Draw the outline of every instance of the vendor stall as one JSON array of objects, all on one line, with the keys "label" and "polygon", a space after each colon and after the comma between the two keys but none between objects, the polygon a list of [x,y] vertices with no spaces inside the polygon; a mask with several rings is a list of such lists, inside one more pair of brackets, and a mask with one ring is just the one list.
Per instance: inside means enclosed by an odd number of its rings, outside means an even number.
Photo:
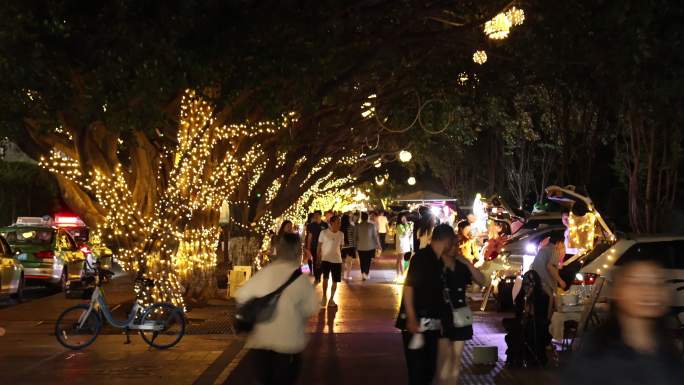
[{"label": "vendor stall", "polygon": [[438,219],[440,223],[447,223],[453,226],[457,220],[464,219],[465,215],[460,209],[458,205],[458,200],[435,192],[423,190],[420,190],[415,192],[403,195],[395,199],[397,203],[406,205],[411,212],[422,206],[426,206],[430,208],[430,212]]}]

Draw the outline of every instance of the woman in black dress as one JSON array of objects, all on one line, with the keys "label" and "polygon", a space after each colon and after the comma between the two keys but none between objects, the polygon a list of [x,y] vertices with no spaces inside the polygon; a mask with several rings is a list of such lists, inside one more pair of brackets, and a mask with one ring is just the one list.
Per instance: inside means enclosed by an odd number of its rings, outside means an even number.
[{"label": "woman in black dress", "polygon": [[458,243],[454,242],[450,253],[443,260],[444,265],[442,277],[444,288],[444,315],[442,319],[442,337],[439,341],[438,350],[438,359],[436,377],[436,384],[457,384],[460,372],[462,354],[466,341],[472,339],[473,334],[472,321],[472,316],[466,296],[466,290],[468,285],[474,282],[480,285],[484,285],[485,277],[473,264],[461,254]]}]

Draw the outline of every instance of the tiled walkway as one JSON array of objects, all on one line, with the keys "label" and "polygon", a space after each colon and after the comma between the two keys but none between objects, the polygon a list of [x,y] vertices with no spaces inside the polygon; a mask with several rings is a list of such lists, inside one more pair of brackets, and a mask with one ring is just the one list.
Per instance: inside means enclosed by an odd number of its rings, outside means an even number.
[{"label": "tiled walkway", "polygon": [[[336,300],[340,309],[321,309],[320,313],[310,321],[309,327],[312,337],[304,356],[304,364],[300,384],[342,385],[353,384],[382,384],[402,385],[407,383],[407,378],[400,334],[393,326],[401,296],[401,286],[393,283],[394,274],[391,260],[375,260],[370,281],[362,282],[357,269],[352,282],[340,284]],[[476,313],[475,338],[467,344],[463,359],[464,369],[460,384],[528,384],[555,385],[555,376],[551,370],[540,371],[524,370],[512,371],[505,368],[505,346],[503,330],[501,326],[501,315],[494,313]],[[479,367],[472,364],[472,348],[477,345],[499,346],[499,361],[495,366]],[[244,360],[228,378],[225,385],[246,384],[249,370],[248,360]]]}]

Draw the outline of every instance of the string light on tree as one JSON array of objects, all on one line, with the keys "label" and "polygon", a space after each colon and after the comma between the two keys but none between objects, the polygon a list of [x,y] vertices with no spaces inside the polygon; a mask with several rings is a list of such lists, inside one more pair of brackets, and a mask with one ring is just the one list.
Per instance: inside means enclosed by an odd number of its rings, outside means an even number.
[{"label": "string light on tree", "polygon": [[[263,151],[257,139],[243,154],[236,151],[244,139],[272,135],[296,121],[297,115],[289,112],[278,122],[265,121],[236,124],[217,124],[212,107],[192,90],[186,90],[181,100],[177,145],[164,152],[165,159],[160,159],[156,173],[159,195],[150,210],[140,206],[133,197],[136,177],[119,164],[112,171],[95,168],[84,171],[81,162],[57,150],[51,151],[48,158],[41,159],[41,166],[72,181],[92,195],[104,212],[104,218],[94,231],[108,239],[117,250],[116,260],[126,270],[136,272],[144,278],[155,280],[154,288],[136,285],[137,300],[143,304],[161,301],[184,307],[183,296],[192,285],[192,279],[210,281],[216,265],[216,251],[220,230],[218,226],[219,210],[223,201],[229,200],[242,178],[249,175],[247,171],[258,174],[264,169]],[[273,218],[265,214],[258,223],[257,229],[261,231],[266,223],[272,224]],[[118,138],[117,146],[124,143]]]},{"label": "string light on tree", "polygon": [[523,24],[525,19],[525,14],[523,10],[512,6],[509,10],[498,14],[484,24],[484,32],[490,39],[497,40],[505,39],[509,36],[511,28],[514,26],[519,26]]},{"label": "string light on tree", "polygon": [[508,18],[513,26],[519,26],[523,24],[525,20],[525,14],[523,10],[515,7],[511,7],[506,13],[507,18]]},{"label": "string light on tree", "polygon": [[499,40],[508,37],[512,25],[511,20],[507,17],[505,13],[499,13],[492,19],[486,22],[484,28],[484,33],[491,39]]},{"label": "string light on tree", "polygon": [[372,94],[367,97],[367,101],[364,102],[361,107],[361,116],[365,119],[373,117],[375,112],[375,100],[377,96],[376,94]]}]

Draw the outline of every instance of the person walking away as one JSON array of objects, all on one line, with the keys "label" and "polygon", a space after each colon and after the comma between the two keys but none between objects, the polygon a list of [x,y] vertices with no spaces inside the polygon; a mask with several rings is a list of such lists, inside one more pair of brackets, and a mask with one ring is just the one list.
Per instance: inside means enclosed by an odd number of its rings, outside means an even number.
[{"label": "person walking away", "polygon": [[668,332],[668,319],[672,318],[679,325],[678,320],[668,316],[671,304],[671,292],[667,284],[669,277],[665,270],[659,263],[663,255],[654,255],[647,252],[623,264],[611,274],[612,281],[610,307],[608,318],[594,333],[590,333],[561,378],[561,385],[634,385],[638,384],[661,385],[670,385],[681,384],[684,377],[684,364],[681,353],[674,344],[674,340]]},{"label": "person walking away", "polygon": [[[257,324],[247,338],[246,347],[251,350],[247,357],[253,364],[248,366],[253,369],[252,377],[255,383],[269,385],[287,385],[296,383],[301,363],[301,354],[308,342],[305,330],[308,318],[317,311],[317,301],[314,289],[305,276],[300,276],[283,291],[276,305],[274,316],[271,320]],[[236,293],[237,302],[243,304],[254,298],[261,297],[273,292],[290,278],[295,270],[300,268],[301,248],[301,238],[295,234],[286,234],[277,241],[277,260],[263,268],[242,286]]]},{"label": "person walking away", "polygon": [[385,250],[387,246],[386,239],[388,228],[388,219],[383,210],[379,211],[375,221],[377,225],[377,229],[379,234],[379,238],[381,243],[381,250]]},{"label": "person walking away", "polygon": [[457,385],[461,368],[461,359],[466,341],[473,338],[472,315],[466,297],[467,286],[473,283],[483,286],[486,282],[486,277],[467,259],[462,255],[456,241],[451,248],[442,259],[444,263],[442,275],[442,281],[444,285],[444,295],[445,303],[442,324],[441,337],[438,344],[438,353],[436,379],[435,384]]},{"label": "person walking away", "polygon": [[361,214],[361,223],[358,224],[355,229],[354,239],[357,249],[357,255],[359,256],[363,281],[369,279],[371,262],[377,251],[379,251],[381,247],[377,231],[375,225],[369,221],[369,215],[366,211]]},{"label": "person walking away", "polygon": [[395,231],[396,261],[396,280],[399,281],[403,280],[404,276],[404,261],[408,253],[409,258],[413,251],[413,243],[412,236],[413,230],[412,225],[408,220],[405,213],[401,213],[399,216]]},{"label": "person walking away", "polygon": [[545,300],[549,305],[548,318],[550,318],[553,307],[553,303],[554,293],[557,287],[565,289],[567,285],[560,275],[559,270],[559,261],[564,251],[564,234],[552,234],[547,245],[541,248],[538,252],[529,269],[534,271],[539,275],[544,293],[549,298]]},{"label": "person walking away", "polygon": [[356,249],[354,241],[354,236],[355,226],[351,219],[350,213],[345,213],[341,219],[341,230],[344,236],[344,244],[342,249],[343,271],[343,279],[347,280],[351,280],[352,276],[351,274],[353,265],[353,261],[356,257]]},{"label": "person walking away", "polygon": [[306,249],[312,262],[315,281],[315,285],[321,282],[321,263],[320,256],[318,253],[318,244],[320,233],[327,228],[327,223],[325,226],[321,219],[321,211],[319,210],[314,212],[313,220],[307,227]]},{"label": "person walking away", "polygon": [[308,213],[307,220],[304,229],[304,255],[307,259],[307,263],[309,270],[309,275],[314,277],[314,272],[313,255],[310,250],[308,243],[310,238],[309,237],[309,225],[313,222],[314,218],[314,213]]},{"label": "person walking away", "polygon": [[438,346],[441,335],[441,326],[444,310],[443,290],[444,286],[441,278],[444,267],[442,256],[452,248],[454,241],[454,229],[450,226],[444,224],[436,227],[432,233],[432,243],[427,247],[417,251],[411,260],[404,285],[401,306],[396,325],[401,330],[410,385],[429,385],[433,383],[437,366]]},{"label": "person walking away", "polygon": [[[344,236],[340,229],[341,224],[340,217],[335,215],[330,218],[330,228],[323,230],[320,234],[318,244],[318,254],[321,258],[321,270],[323,278],[322,296],[321,307],[337,307],[334,298],[338,284],[341,280],[342,268],[342,258],[341,251],[344,244]],[[328,301],[327,293],[329,278],[332,278],[332,283],[330,296]]]}]

